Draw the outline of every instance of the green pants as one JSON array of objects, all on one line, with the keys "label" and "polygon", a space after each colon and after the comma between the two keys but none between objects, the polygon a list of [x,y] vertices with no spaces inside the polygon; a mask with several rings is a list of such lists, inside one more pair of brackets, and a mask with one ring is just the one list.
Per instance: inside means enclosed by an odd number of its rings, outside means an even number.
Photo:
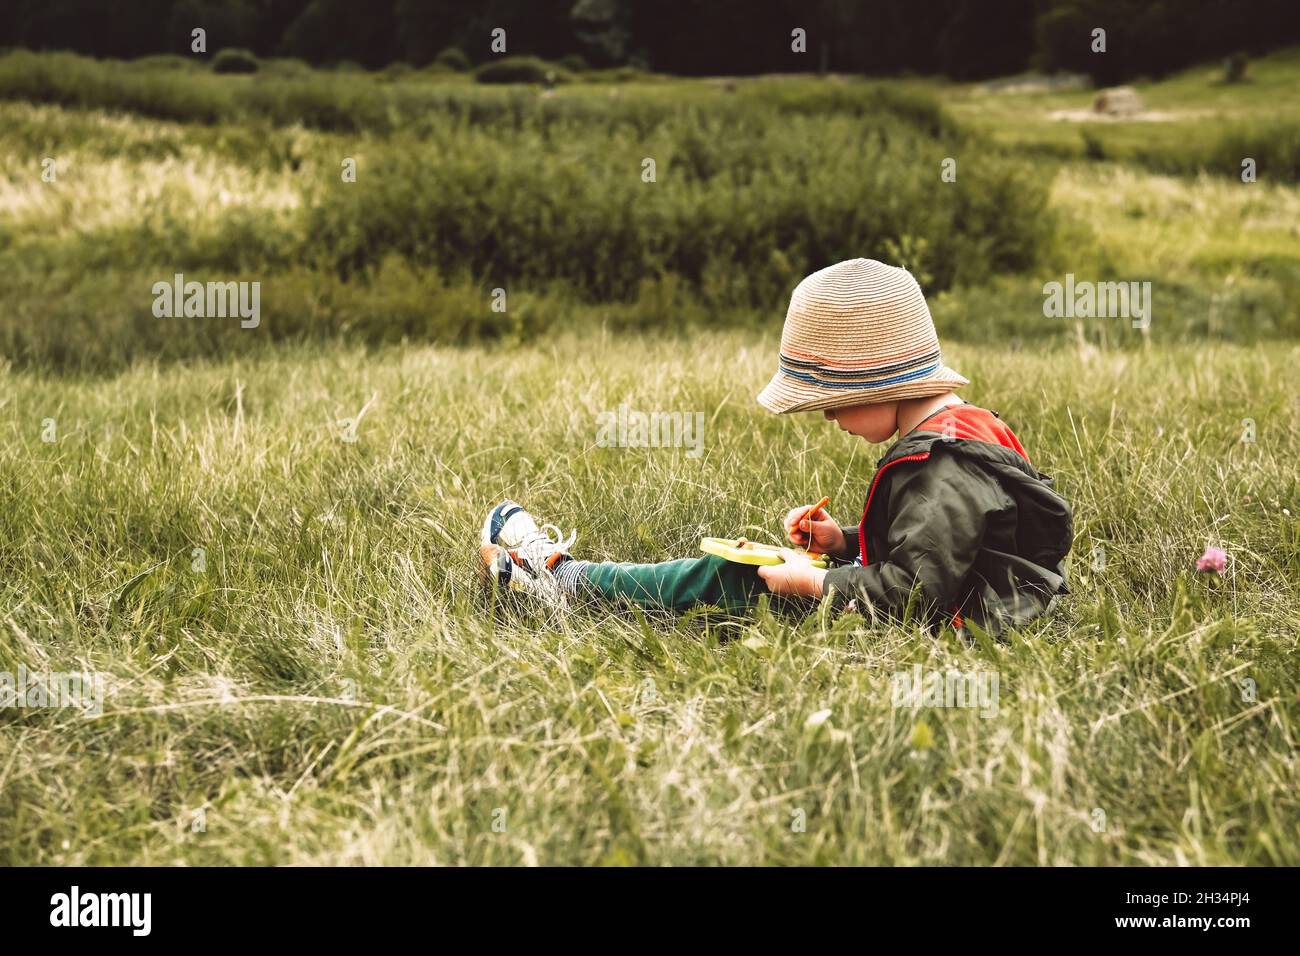
[{"label": "green pants", "polygon": [[678,611],[701,605],[711,605],[729,612],[749,609],[757,604],[759,595],[769,593],[755,567],[727,561],[715,556],[707,556],[649,564],[606,562],[591,562],[582,569],[589,594],[604,599],[625,599],[640,606]]}]

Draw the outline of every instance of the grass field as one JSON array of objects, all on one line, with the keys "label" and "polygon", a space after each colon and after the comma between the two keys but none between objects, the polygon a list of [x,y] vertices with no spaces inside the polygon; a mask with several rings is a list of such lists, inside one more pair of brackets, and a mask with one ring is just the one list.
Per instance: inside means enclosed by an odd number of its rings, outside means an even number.
[{"label": "grass field", "polygon": [[1160,81],[1133,83],[1145,107],[1140,118],[1082,122],[1060,117],[1088,114],[1095,92],[1091,90],[1033,91],[1013,89],[1003,93],[990,93],[982,86],[968,85],[944,90],[946,104],[967,125],[1010,151],[1033,151],[1063,157],[1082,158],[1090,154],[1140,164],[1163,171],[1187,171],[1202,165],[1223,176],[1237,177],[1243,155],[1253,155],[1266,167],[1273,158],[1272,178],[1294,182],[1298,171],[1296,147],[1300,133],[1300,103],[1294,98],[1296,77],[1300,67],[1300,50],[1292,48],[1252,61],[1243,84],[1224,84],[1222,64],[1201,66]]},{"label": "grass field", "polygon": [[[1300,557],[1293,460],[1300,451],[1289,373],[1300,351],[1194,347],[1132,356],[1008,355],[995,348],[954,348],[953,361],[975,378],[971,396],[1001,409],[1077,508],[1074,595],[1059,616],[1002,644],[969,647],[907,627],[870,627],[860,618],[652,619],[587,609],[555,618],[529,607],[492,610],[475,581],[473,547],[485,508],[509,494],[579,535],[579,555],[647,560],[690,554],[703,533],[770,534],[786,507],[824,489],[841,515],[855,511],[875,455],[820,420],[758,418],[750,394],[771,365],[770,344],[755,334],[667,339],[563,340],[515,352],[408,349],[370,356],[344,348],[75,384],[8,374],[3,560],[6,659],[110,674],[106,713],[96,720],[57,710],[4,718],[0,832],[7,862],[430,862],[1297,863],[1294,659]],[[706,412],[705,453],[594,447],[595,415],[619,404]],[[999,713],[892,707],[890,675],[913,666],[1000,674]],[[1207,541],[1227,544],[1234,560],[1223,581],[1199,579],[1189,570]],[[35,424],[55,416],[60,440],[43,445]],[[1256,443],[1240,442],[1243,417],[1258,421]],[[351,443],[344,424],[370,403]],[[569,361],[588,346],[601,362]]]},{"label": "grass field", "polygon": [[[1055,615],[998,643],[767,607],[743,619],[703,613],[677,617],[586,607],[559,614],[489,599],[475,576],[478,531],[486,510],[507,495],[578,536],[578,557],[655,560],[692,554],[704,533],[770,537],[787,508],[830,494],[835,517],[855,522],[879,452],[812,416],[767,417],[752,399],[774,367],[782,304],[761,305],[772,275],[731,290],[747,304],[714,312],[726,283],[666,267],[626,296],[609,291],[628,277],[601,268],[581,282],[514,292],[504,318],[487,311],[489,277],[440,268],[432,232],[389,233],[405,200],[434,201],[384,181],[381,211],[318,196],[309,171],[334,168],[344,146],[395,157],[407,141],[390,131],[363,130],[347,145],[336,131],[254,125],[206,74],[201,92],[234,118],[197,123],[8,94],[0,106],[0,153],[22,174],[0,182],[0,284],[9,306],[0,326],[9,359],[0,371],[0,669],[104,674],[104,710],[0,708],[0,863],[891,864],[1300,864],[1300,763],[1296,755],[1300,563],[1297,291],[1300,286],[1296,183],[1162,172],[1133,157],[1100,162],[1038,151],[1023,165],[1005,156],[1015,125],[990,145],[993,104],[952,104],[968,132],[949,130],[906,97],[854,133],[860,99],[831,97],[837,147],[803,172],[831,183],[858,144],[876,142],[882,171],[837,196],[885,196],[908,168],[883,140],[943,148],[976,136],[964,158],[1000,154],[979,176],[985,204],[926,216],[926,190],[900,184],[888,216],[824,222],[799,255],[854,256],[858,232],[926,264],[924,238],[989,266],[985,282],[948,261],[932,298],[947,361],[972,379],[967,397],[1001,412],[1076,511],[1069,597]],[[671,112],[674,89],[713,104],[717,86],[665,80],[616,87],[654,115],[669,152],[695,149],[702,176],[634,223],[662,254],[699,221],[749,255],[743,236],[799,223],[736,200],[766,196],[760,162],[734,184],[693,137],[700,116]],[[168,264],[168,242],[205,269],[237,271],[283,293],[275,336],[183,318],[162,327],[135,285]],[[1045,319],[1041,283],[1066,272],[1152,280],[1161,299],[1147,335],[1120,319]],[[596,447],[598,415],[619,408],[704,413],[704,450]],[[997,675],[996,711],[894,705],[892,677],[913,667]],[[1041,260],[987,222],[989,197],[1022,175],[1033,179],[1007,220],[1042,225]],[[493,119],[420,135],[430,150],[540,135],[527,117],[518,131]],[[332,227],[362,253],[401,248],[368,282],[352,278],[313,224]],[[721,119],[761,145],[783,119],[770,102]],[[608,89],[583,83],[569,133],[600,123]],[[550,201],[502,160],[519,222]],[[57,194],[32,181],[47,151],[75,159]],[[805,81],[770,81],[761,101],[817,99]],[[1207,544],[1229,552],[1222,578],[1193,571]],[[556,250],[514,250],[540,276]],[[622,202],[613,179],[599,179],[593,203]],[[556,227],[579,252],[582,232],[552,209]],[[1300,90],[1300,60],[1279,56],[1290,85]],[[1166,94],[1192,102],[1191,79],[1176,77]]]}]

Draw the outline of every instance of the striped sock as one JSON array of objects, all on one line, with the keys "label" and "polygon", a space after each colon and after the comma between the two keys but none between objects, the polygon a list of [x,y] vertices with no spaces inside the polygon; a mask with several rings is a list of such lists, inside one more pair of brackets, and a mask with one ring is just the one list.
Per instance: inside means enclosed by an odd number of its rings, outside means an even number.
[{"label": "striped sock", "polygon": [[561,562],[554,570],[555,577],[560,588],[564,593],[575,597],[579,595],[585,579],[583,573],[589,562],[572,559],[568,559]]}]

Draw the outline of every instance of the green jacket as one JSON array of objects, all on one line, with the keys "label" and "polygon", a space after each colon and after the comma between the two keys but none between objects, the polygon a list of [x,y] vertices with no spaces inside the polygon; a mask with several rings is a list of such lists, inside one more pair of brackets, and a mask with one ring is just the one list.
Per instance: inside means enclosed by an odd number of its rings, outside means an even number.
[{"label": "green jacket", "polygon": [[916,607],[930,624],[973,622],[997,635],[1005,628],[1023,625],[1047,611],[1067,589],[1063,561],[1072,544],[1072,518],[1069,504],[1053,490],[1052,482],[1012,448],[984,441],[950,437],[934,432],[915,430],[897,441],[879,462],[859,528],[844,528],[849,547],[858,549],[860,563],[834,568],[825,576],[824,589],[839,608],[855,600],[861,613],[881,612],[900,617],[918,591]]}]

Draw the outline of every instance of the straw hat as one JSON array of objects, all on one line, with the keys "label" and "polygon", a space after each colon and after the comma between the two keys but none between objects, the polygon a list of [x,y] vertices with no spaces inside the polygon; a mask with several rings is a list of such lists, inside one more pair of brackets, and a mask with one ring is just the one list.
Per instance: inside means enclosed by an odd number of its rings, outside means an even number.
[{"label": "straw hat", "polygon": [[793,291],[782,335],[778,372],[756,399],[762,406],[775,413],[815,410],[931,396],[962,387],[969,381],[942,363],[937,336],[925,299],[915,279],[904,269],[860,257],[833,265],[807,276]]}]

